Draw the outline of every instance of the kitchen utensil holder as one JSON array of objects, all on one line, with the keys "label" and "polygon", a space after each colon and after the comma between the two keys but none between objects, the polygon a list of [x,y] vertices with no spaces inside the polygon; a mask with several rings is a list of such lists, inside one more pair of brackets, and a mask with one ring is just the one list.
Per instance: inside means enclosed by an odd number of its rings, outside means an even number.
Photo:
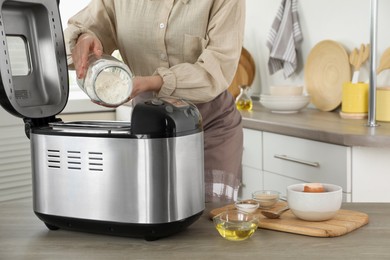
[{"label": "kitchen utensil holder", "polygon": [[381,87],[376,89],[377,100],[376,101],[376,120],[380,121],[389,122],[390,120],[390,87]]},{"label": "kitchen utensil holder", "polygon": [[366,83],[357,83],[347,82],[343,84],[342,93],[342,112],[347,113],[368,113],[368,93],[369,85]]}]

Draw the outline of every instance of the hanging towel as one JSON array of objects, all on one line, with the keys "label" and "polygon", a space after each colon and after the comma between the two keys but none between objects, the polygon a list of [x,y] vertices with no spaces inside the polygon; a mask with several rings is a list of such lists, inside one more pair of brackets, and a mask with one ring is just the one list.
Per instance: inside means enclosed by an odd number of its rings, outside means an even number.
[{"label": "hanging towel", "polygon": [[270,55],[268,63],[269,71],[271,75],[282,69],[284,70],[284,75],[286,78],[291,76],[296,71],[298,63],[297,58],[297,50],[303,39],[298,17],[297,6],[297,0],[282,0],[277,15],[274,20],[267,41],[267,46],[270,51]]}]

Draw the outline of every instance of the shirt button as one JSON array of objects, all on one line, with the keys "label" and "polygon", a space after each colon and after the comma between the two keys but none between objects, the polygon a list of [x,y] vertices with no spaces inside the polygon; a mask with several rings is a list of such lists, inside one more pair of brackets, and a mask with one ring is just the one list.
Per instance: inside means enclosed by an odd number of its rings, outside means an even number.
[{"label": "shirt button", "polygon": [[165,28],[165,24],[164,23],[160,23],[159,25],[160,29],[164,29]]},{"label": "shirt button", "polygon": [[167,59],[167,55],[165,53],[161,53],[160,55],[160,59],[164,61],[168,60]]}]

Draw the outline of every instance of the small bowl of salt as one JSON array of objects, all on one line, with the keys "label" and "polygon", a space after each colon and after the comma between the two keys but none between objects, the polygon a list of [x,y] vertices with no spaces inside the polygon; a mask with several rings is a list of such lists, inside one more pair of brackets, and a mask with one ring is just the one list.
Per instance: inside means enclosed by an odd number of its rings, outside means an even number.
[{"label": "small bowl of salt", "polygon": [[259,203],[255,201],[251,200],[241,200],[243,201],[239,201],[235,202],[235,207],[240,211],[248,213],[252,213],[256,211],[259,207]]}]

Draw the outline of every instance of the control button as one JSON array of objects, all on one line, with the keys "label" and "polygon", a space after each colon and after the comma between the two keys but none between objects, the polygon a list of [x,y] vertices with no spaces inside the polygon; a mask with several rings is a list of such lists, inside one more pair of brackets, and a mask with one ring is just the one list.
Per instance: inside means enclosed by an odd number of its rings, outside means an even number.
[{"label": "control button", "polygon": [[150,102],[154,105],[157,106],[163,105],[163,101],[162,101],[159,99],[154,99]]},{"label": "control button", "polygon": [[196,117],[197,115],[197,114],[194,109],[193,110],[191,107],[190,112],[193,117]]},{"label": "control button", "polygon": [[159,25],[160,29],[164,29],[165,28],[165,24],[164,23],[160,23]]},{"label": "control button", "polygon": [[187,118],[189,117],[189,114],[187,109],[183,111],[185,112],[184,113]]},{"label": "control button", "polygon": [[165,108],[168,113],[173,113],[173,107],[171,106],[166,106]]}]

